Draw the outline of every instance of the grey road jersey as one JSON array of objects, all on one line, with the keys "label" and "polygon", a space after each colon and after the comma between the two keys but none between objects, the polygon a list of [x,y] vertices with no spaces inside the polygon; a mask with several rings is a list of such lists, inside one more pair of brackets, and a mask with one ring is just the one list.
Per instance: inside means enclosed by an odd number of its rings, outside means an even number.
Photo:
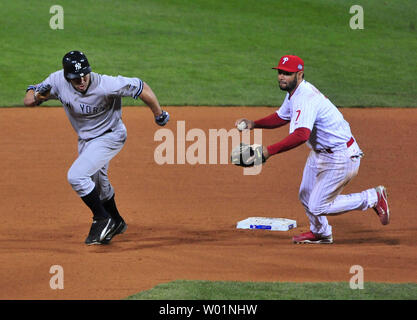
[{"label": "grey road jersey", "polygon": [[42,83],[52,85],[50,99],[56,99],[60,100],[73,127],[80,139],[87,140],[94,138],[103,134],[107,131],[115,128],[121,119],[121,97],[129,96],[137,100],[143,89],[143,81],[138,78],[131,78],[120,76],[115,77],[113,76],[103,75],[92,72],[90,73],[91,81],[90,85],[86,93],[81,93],[74,89],[70,82],[65,79],[63,70],[59,70],[49,75]]}]

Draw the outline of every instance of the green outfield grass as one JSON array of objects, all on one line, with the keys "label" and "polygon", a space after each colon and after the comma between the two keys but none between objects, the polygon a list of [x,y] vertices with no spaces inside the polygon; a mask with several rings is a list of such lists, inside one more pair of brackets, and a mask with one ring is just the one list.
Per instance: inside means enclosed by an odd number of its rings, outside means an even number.
[{"label": "green outfield grass", "polygon": [[[305,60],[306,79],[312,82],[338,106],[417,106],[417,88],[415,78],[415,63],[417,59],[417,2],[413,0],[360,0],[364,10],[364,30],[352,30],[349,26],[350,17],[349,8],[358,2],[347,0],[300,0],[288,1],[266,0],[161,0],[125,1],[59,0],[64,9],[64,30],[52,30],[48,24],[52,15],[48,12],[52,5],[59,4],[55,0],[35,1],[14,0],[1,2],[0,37],[0,106],[21,105],[25,88],[29,84],[43,80],[48,74],[60,68],[62,56],[69,50],[78,49],[86,53],[95,71],[112,75],[138,76],[150,84],[163,105],[279,105],[285,95],[277,87],[276,72],[271,69],[283,54],[298,54]],[[143,104],[130,98],[124,104]],[[58,105],[57,101],[46,105]]]},{"label": "green outfield grass", "polygon": [[351,289],[349,283],[343,282],[313,283],[300,283],[278,282],[267,283],[263,282],[221,282],[199,281],[188,281],[180,280],[158,285],[152,289],[128,297],[127,300],[413,300],[417,299],[417,284],[398,284],[378,283],[368,282],[364,283],[364,289]]}]

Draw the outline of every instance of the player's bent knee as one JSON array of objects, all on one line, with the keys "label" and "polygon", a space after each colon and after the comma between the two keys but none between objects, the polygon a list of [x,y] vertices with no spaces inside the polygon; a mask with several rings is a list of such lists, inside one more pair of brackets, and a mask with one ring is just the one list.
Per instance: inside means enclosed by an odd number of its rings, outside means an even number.
[{"label": "player's bent knee", "polygon": [[75,185],[79,184],[82,179],[81,175],[75,170],[72,168],[70,168],[67,173],[67,179],[69,183],[71,186],[75,186]]},{"label": "player's bent knee", "polygon": [[67,180],[70,185],[72,185],[76,184],[77,179],[75,175],[71,172],[71,171],[70,169],[67,173]]},{"label": "player's bent knee", "polygon": [[67,174],[67,179],[69,183],[72,187],[75,192],[81,196],[83,196],[91,192],[95,185],[91,178],[83,175],[72,168],[71,167]]},{"label": "player's bent knee", "polygon": [[321,204],[316,204],[309,203],[308,206],[308,211],[312,214],[316,216],[325,215],[326,213],[326,207],[328,206]]}]

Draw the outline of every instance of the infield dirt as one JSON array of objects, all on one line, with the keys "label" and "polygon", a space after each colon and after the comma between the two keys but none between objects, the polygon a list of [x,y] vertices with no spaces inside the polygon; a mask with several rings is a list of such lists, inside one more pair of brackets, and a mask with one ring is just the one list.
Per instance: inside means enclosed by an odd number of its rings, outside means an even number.
[{"label": "infield dirt", "polygon": [[[387,187],[392,218],[389,226],[382,226],[373,210],[357,211],[329,218],[335,241],[334,245],[293,245],[291,236],[308,230],[308,220],[298,199],[298,190],[308,150],[306,145],[275,156],[266,163],[259,175],[245,176],[241,168],[228,164],[186,164],[158,165],[154,159],[154,150],[162,142],[154,140],[154,133],[160,128],[154,124],[151,111],[144,107],[124,107],[122,116],[128,131],[128,139],[122,151],[110,163],[109,175],[116,192],[118,206],[128,225],[127,233],[114,238],[109,246],[87,246],[83,243],[91,223],[91,214],[66,181],[67,171],[77,156],[77,138],[62,108],[0,108],[0,164],[2,172],[0,209],[1,213],[0,234],[0,299],[121,299],[161,283],[179,279],[257,281],[294,281],[298,282],[349,281],[351,265],[363,266],[365,281],[398,283],[417,282],[417,250],[416,188],[417,174],[416,132],[417,109],[340,109],[349,122],[354,135],[365,154],[357,177],[345,188],[343,193],[357,192],[382,184]],[[256,107],[167,107],[172,119],[166,127],[176,133],[177,121],[185,121],[186,130],[198,127],[208,134],[209,129],[232,128],[235,120],[241,117],[256,119],[272,113],[276,108]],[[298,227],[288,232],[236,229],[236,222],[252,216],[281,217],[297,220]],[[50,286],[50,267],[58,264],[64,269],[64,289],[52,290]],[[263,144],[277,142],[288,134],[288,127],[274,130],[263,130]]]}]

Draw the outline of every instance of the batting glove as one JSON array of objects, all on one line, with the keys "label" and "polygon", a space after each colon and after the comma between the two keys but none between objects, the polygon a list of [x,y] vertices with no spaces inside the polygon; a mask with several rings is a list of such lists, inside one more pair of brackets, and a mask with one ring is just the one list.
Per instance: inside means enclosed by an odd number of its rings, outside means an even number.
[{"label": "batting glove", "polygon": [[162,114],[158,116],[155,116],[155,121],[159,126],[163,126],[169,121],[170,117],[168,113],[169,112],[163,111],[162,110]]},{"label": "batting glove", "polygon": [[51,85],[47,84],[41,84],[37,86],[34,95],[35,101],[39,103],[39,104],[49,99],[51,89]]}]

